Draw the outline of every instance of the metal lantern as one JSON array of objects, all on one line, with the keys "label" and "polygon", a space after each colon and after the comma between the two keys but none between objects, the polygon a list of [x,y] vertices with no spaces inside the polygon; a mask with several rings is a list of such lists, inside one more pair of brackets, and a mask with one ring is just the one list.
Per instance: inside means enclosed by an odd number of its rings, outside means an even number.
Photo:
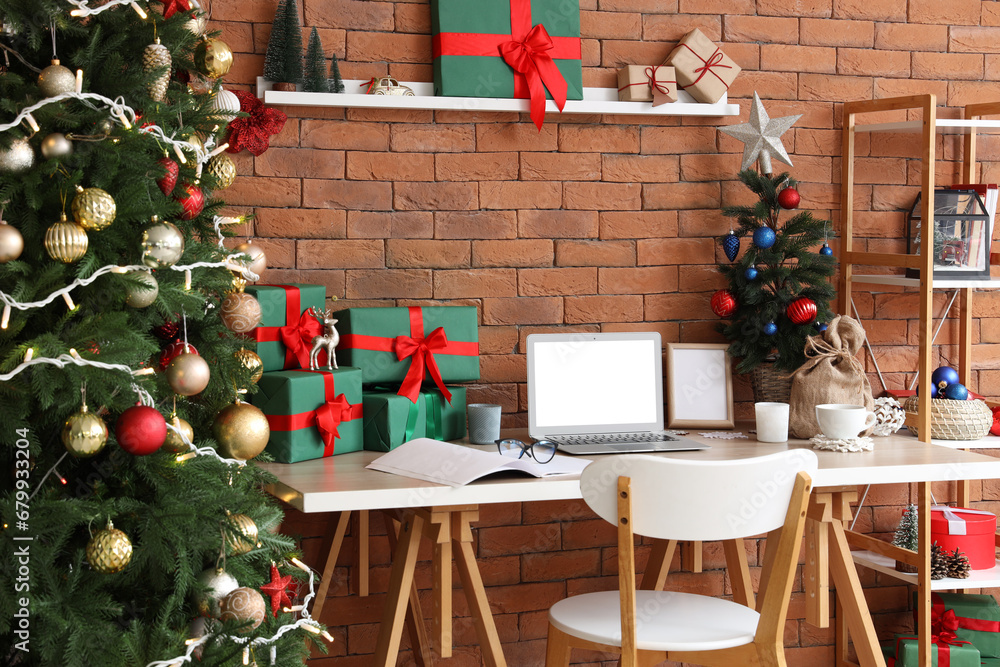
[{"label": "metal lantern", "polygon": [[[971,189],[939,189],[934,192],[933,203],[933,270],[935,279],[989,279],[990,273],[991,217],[979,192]],[[912,254],[920,252],[923,213],[921,195],[918,195],[907,219],[907,253]],[[907,277],[919,277],[919,269],[907,269]]]}]

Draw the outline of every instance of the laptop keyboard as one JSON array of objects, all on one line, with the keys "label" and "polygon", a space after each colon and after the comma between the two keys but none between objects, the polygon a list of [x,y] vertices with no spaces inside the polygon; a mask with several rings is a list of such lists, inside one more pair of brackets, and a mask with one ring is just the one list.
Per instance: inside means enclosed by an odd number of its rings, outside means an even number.
[{"label": "laptop keyboard", "polygon": [[572,435],[554,437],[548,438],[560,445],[602,445],[622,443],[642,443],[678,441],[676,437],[663,433],[635,432],[637,433],[616,433]]}]

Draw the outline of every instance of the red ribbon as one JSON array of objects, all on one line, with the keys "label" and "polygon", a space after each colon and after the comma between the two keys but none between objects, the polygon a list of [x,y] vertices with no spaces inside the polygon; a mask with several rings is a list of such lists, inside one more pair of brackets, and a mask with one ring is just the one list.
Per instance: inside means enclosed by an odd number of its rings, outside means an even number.
[{"label": "red ribbon", "polygon": [[[937,667],[950,667],[950,652],[951,646],[959,646],[971,644],[969,641],[959,640],[951,633],[944,633],[944,635],[932,635],[932,644],[936,646],[938,661]],[[887,663],[892,666],[901,655],[901,647],[900,645],[903,640],[909,640],[918,641],[918,637],[914,636],[898,636],[896,639],[896,658],[891,662]]]},{"label": "red ribbon", "polygon": [[644,73],[647,77],[647,81],[641,81],[625,85],[619,88],[618,92],[623,92],[626,88],[634,86],[650,86],[651,90],[658,92],[665,95],[670,94],[669,87],[662,84],[676,84],[676,81],[667,81],[661,82],[657,80],[656,75],[660,65],[645,68]]},{"label": "red ribbon", "polygon": [[[286,311],[284,321],[288,323],[294,322],[300,317],[301,303],[299,289],[292,285],[270,285],[285,290]],[[272,326],[258,326],[253,331],[254,339],[258,342],[283,342],[279,332],[282,327]],[[294,366],[296,361],[295,353],[290,349],[286,348],[285,360],[283,368],[290,368]],[[307,357],[305,366],[308,366],[308,354]]]},{"label": "red ribbon", "polygon": [[[957,629],[963,629],[984,632],[1000,632],[1000,621],[993,621],[989,620],[958,616],[954,614],[953,610],[947,610],[951,611],[958,624]],[[932,606],[931,610],[933,619],[936,614],[943,618],[946,613],[944,602],[938,593],[932,593]]]},{"label": "red ribbon", "polygon": [[335,395],[334,377],[332,373],[321,371],[310,371],[303,369],[303,371],[320,374],[323,378],[325,400],[315,410],[293,415],[266,415],[272,431],[288,431],[299,430],[316,426],[324,443],[324,457],[331,456],[335,450],[335,441],[339,436],[338,428],[341,423],[363,417],[363,404],[350,405],[344,394]]},{"label": "red ribbon", "polygon": [[692,83],[687,86],[680,86],[684,89],[695,86],[704,76],[707,72],[713,74],[728,90],[729,84],[712,68],[733,68],[728,65],[720,64],[725,56],[717,46],[711,57],[707,60],[685,43],[681,44],[694,54],[700,60],[705,64],[701,67],[697,67],[694,71],[699,74],[697,78]]},{"label": "red ribbon", "polygon": [[376,82],[376,77],[372,77],[369,81],[364,81],[366,82],[361,83],[359,87],[363,87],[367,86],[366,94],[370,94],[372,89]]},{"label": "red ribbon", "polygon": [[530,115],[539,131],[543,125],[546,102],[545,91],[546,87],[561,112],[565,107],[568,85],[552,59],[581,59],[581,41],[579,37],[551,37],[541,23],[532,28],[531,15],[531,0],[510,0],[511,12],[511,35],[464,33],[439,33],[433,36],[433,58],[445,55],[494,57],[498,53],[515,71],[515,98],[530,97]]},{"label": "red ribbon", "polygon": [[[286,367],[288,367],[287,361],[290,355],[294,355],[302,369],[308,369],[310,365],[310,357],[312,341],[315,337],[323,334],[323,327],[317,320],[311,308],[302,313],[297,321],[290,319],[288,324],[279,328],[279,337],[286,347]],[[323,365],[323,361],[320,360],[318,365]]]}]

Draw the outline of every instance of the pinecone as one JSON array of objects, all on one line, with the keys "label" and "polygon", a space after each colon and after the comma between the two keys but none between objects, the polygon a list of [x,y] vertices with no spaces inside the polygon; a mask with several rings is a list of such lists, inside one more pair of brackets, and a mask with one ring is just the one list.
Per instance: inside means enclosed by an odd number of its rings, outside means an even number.
[{"label": "pinecone", "polygon": [[158,77],[147,84],[147,92],[154,101],[163,102],[166,98],[166,93],[170,78],[170,71],[172,60],[169,50],[161,44],[157,37],[154,43],[147,46],[143,53],[143,71],[147,73],[157,69],[166,68]]},{"label": "pinecone", "polygon": [[933,580],[938,580],[949,576],[948,555],[936,542],[931,545],[931,569],[930,578]]},{"label": "pinecone", "polygon": [[957,548],[950,554],[948,561],[948,576],[953,578],[964,579],[970,576],[971,567],[967,556]]}]

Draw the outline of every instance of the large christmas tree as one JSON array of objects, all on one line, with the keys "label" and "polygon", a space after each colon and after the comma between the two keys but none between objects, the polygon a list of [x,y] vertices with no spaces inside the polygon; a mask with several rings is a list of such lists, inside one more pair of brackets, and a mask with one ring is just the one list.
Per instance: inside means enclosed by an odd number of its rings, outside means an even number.
[{"label": "large christmas tree", "polygon": [[219,86],[232,55],[217,35],[203,35],[206,23],[196,0],[0,0],[0,206],[5,223],[0,225],[0,455],[7,470],[0,485],[0,663],[9,665],[124,666],[191,664],[184,656],[199,655],[204,665],[301,665],[312,637],[324,630],[301,610],[290,611],[297,586],[307,600],[313,577],[296,561],[293,541],[275,532],[283,515],[262,489],[267,476],[251,462],[267,441],[267,421],[259,410],[239,401],[241,390],[252,390],[256,358],[237,334],[255,325],[260,305],[234,288],[234,265],[248,279],[258,252],[234,253],[223,248],[219,190],[231,183],[236,169],[222,145],[239,99]]}]

